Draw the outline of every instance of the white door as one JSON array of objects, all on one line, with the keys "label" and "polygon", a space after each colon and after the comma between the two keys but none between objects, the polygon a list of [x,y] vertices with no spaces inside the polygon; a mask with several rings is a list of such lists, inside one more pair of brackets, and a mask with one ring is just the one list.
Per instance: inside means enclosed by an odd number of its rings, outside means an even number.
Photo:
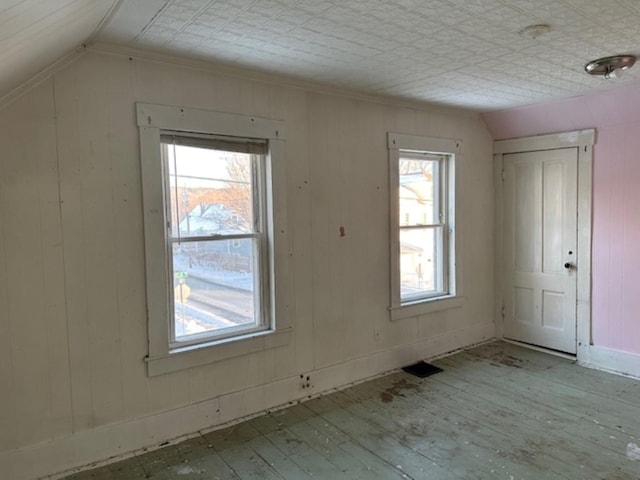
[{"label": "white door", "polygon": [[503,155],[504,181],[504,255],[505,259],[504,326],[503,337],[568,353],[576,353],[576,306],[577,232],[577,148],[560,149],[510,154]]}]

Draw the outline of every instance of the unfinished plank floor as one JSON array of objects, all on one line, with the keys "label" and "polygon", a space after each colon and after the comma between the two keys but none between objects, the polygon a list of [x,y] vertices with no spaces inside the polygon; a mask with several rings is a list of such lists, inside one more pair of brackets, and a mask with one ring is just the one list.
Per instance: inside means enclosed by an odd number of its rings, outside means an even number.
[{"label": "unfinished plank floor", "polygon": [[404,373],[395,373],[221,430],[203,434],[190,440],[96,469],[69,476],[68,480],[206,479],[233,480],[265,479],[294,480],[309,478],[324,479],[569,479],[640,480],[640,382],[580,367],[567,360],[500,342],[495,342],[434,362],[445,371],[422,380]]}]

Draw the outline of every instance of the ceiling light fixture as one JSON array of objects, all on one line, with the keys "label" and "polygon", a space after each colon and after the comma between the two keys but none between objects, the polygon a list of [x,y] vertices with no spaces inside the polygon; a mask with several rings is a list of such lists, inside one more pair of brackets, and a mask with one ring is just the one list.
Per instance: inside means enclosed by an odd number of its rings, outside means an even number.
[{"label": "ceiling light fixture", "polygon": [[589,75],[600,76],[606,79],[615,78],[620,78],[623,72],[633,66],[636,60],[636,57],[632,55],[618,55],[614,56],[604,57],[590,62],[585,65],[585,70]]}]

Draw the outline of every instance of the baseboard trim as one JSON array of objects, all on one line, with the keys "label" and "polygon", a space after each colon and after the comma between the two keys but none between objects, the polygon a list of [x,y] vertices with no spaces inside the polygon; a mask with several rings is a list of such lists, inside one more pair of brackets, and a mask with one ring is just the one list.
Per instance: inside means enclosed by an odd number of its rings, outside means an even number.
[{"label": "baseboard trim", "polygon": [[640,355],[610,349],[596,346],[590,346],[584,350],[585,355],[578,354],[578,363],[583,366],[621,375],[628,376],[640,379]]},{"label": "baseboard trim", "polygon": [[394,370],[419,360],[432,358],[495,338],[495,324],[489,323],[444,333],[415,343],[401,345],[309,372],[309,386],[302,387],[299,376],[288,377],[269,384],[232,393],[199,403],[122,423],[109,425],[78,433],[71,436],[10,451],[0,452],[0,470],[13,480],[31,480],[41,478],[55,479],[82,469],[123,459],[142,450],[160,448],[161,443],[179,441],[205,430],[214,430],[264,412],[287,406]]}]

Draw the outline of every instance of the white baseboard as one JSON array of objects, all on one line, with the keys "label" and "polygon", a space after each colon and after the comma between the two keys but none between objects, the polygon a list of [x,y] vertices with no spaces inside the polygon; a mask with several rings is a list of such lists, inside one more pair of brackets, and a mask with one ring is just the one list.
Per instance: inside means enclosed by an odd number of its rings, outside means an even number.
[{"label": "white baseboard", "polygon": [[593,368],[640,379],[640,355],[594,346],[589,346],[582,356],[579,350],[578,363],[584,367]]},{"label": "white baseboard", "polygon": [[115,461],[127,457],[140,450],[158,448],[160,443],[180,440],[200,431],[218,428],[243,418],[290,404],[393,370],[422,359],[427,359],[495,338],[495,324],[489,323],[450,332],[411,344],[406,344],[353,359],[308,373],[310,386],[302,388],[299,376],[289,377],[269,384],[232,393],[196,404],[153,415],[78,433],[71,436],[15,450],[0,452],[0,472],[13,480],[30,480],[49,477],[58,478],[80,467]]}]

